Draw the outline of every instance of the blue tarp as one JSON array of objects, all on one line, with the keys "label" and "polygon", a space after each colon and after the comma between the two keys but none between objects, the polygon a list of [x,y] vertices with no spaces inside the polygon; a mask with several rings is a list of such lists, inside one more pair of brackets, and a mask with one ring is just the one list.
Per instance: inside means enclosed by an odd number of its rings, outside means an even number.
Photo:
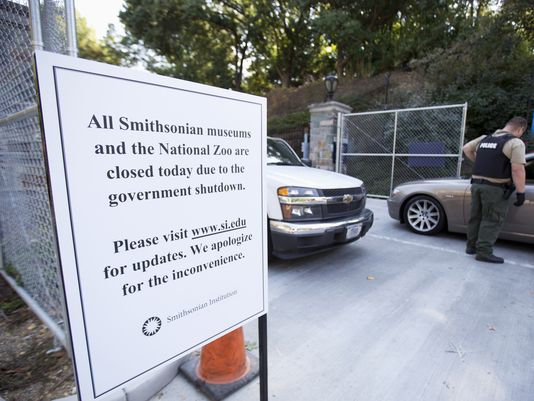
[{"label": "blue tarp", "polygon": [[[408,145],[409,154],[417,155],[418,154],[434,154],[439,155],[445,153],[445,144],[442,142],[413,142]],[[408,159],[408,165],[411,167],[445,167],[445,158],[441,157],[420,157],[410,156]]]}]

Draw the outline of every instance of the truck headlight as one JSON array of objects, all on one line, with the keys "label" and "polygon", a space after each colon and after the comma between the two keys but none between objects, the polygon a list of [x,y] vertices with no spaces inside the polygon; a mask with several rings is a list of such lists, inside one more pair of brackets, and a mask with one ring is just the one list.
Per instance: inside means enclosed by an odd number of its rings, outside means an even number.
[{"label": "truck headlight", "polygon": [[300,187],[280,187],[278,190],[278,196],[298,197],[302,196],[307,197],[318,197],[319,195],[317,189]]},{"label": "truck headlight", "polygon": [[322,218],[322,205],[326,203],[326,199],[320,196],[318,190],[312,188],[294,187],[282,187],[277,190],[284,220],[294,220],[317,219]]},{"label": "truck headlight", "polygon": [[282,209],[282,213],[285,220],[316,219],[320,219],[322,216],[322,210],[320,206],[305,206],[295,205],[281,204]]}]

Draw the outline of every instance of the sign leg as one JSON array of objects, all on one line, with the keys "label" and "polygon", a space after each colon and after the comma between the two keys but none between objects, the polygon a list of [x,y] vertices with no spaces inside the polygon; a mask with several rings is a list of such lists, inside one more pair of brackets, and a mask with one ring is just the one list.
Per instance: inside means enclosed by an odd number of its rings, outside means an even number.
[{"label": "sign leg", "polygon": [[259,362],[260,366],[259,369],[260,391],[260,401],[268,401],[268,357],[267,334],[267,316],[266,314],[258,318],[259,351]]}]

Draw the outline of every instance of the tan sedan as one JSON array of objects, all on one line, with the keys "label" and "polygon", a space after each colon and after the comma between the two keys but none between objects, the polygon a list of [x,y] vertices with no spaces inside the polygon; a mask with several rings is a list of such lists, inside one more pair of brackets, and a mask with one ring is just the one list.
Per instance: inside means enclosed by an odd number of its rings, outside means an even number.
[{"label": "tan sedan", "polygon": [[[430,179],[402,184],[394,189],[388,201],[388,210],[391,217],[407,224],[410,229],[419,234],[430,235],[438,233],[446,228],[452,232],[465,233],[470,213],[470,179]],[[529,243],[534,243],[534,153],[526,155],[527,162],[526,171],[526,201],[520,208],[510,205],[506,221],[499,238],[514,240]],[[515,200],[515,192],[509,199],[512,204]]]}]

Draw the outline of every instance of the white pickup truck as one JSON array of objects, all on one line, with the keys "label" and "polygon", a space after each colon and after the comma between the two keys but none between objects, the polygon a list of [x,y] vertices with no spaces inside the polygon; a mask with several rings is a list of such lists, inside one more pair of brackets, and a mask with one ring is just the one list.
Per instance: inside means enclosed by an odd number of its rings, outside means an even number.
[{"label": "white pickup truck", "polygon": [[358,179],[329,171],[312,168],[305,165],[286,142],[280,139],[267,138],[267,157],[266,184],[269,231],[269,254],[284,259],[290,259],[317,252],[327,248],[357,240],[365,235],[373,223],[373,212],[365,208],[366,200],[366,191],[362,181]]}]

